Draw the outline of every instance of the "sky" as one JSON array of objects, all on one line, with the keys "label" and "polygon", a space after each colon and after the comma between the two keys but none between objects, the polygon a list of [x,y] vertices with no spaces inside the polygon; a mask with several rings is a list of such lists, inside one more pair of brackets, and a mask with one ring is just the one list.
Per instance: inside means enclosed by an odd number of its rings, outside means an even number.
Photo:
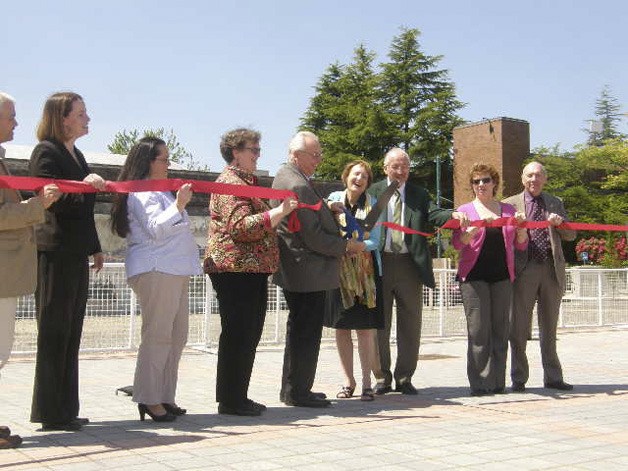
[{"label": "sky", "polygon": [[[440,66],[447,69],[461,101],[467,104],[459,113],[469,123],[502,116],[529,121],[532,147],[559,145],[565,151],[586,140],[587,120],[594,117],[594,104],[605,84],[628,113],[628,71],[626,27],[628,4],[625,0],[554,0],[510,2],[502,0],[398,1],[347,0],[291,1],[131,0],[98,2],[69,0],[59,1],[5,1],[0,8],[0,89],[15,97],[19,124],[13,144],[35,145],[35,129],[47,96],[57,91],[70,90],[83,95],[91,120],[89,134],[75,143],[83,151],[104,152],[118,130],[160,128],[173,129],[181,144],[215,172],[225,167],[218,148],[221,134],[240,125],[261,131],[262,156],[257,166],[274,173],[287,156],[287,143],[297,129],[321,74],[331,62],[349,63],[354,49],[360,44],[376,53],[378,62],[387,60],[390,43],[403,27],[420,29],[420,46],[427,55],[443,55]],[[628,134],[628,116],[620,124],[620,131]]]}]

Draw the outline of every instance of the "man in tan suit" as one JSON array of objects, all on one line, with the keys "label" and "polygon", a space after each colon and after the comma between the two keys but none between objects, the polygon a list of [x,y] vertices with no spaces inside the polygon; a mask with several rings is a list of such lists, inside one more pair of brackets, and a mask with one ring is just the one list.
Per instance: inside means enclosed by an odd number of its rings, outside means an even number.
[{"label": "man in tan suit", "polygon": [[556,229],[562,222],[567,220],[567,213],[560,199],[542,191],[547,179],[547,172],[539,162],[531,162],[524,167],[522,174],[523,192],[503,200],[515,206],[518,211],[525,211],[528,221],[549,221],[549,228],[529,230],[529,242],[528,251],[516,254],[516,278],[513,288],[510,341],[511,349],[511,376],[513,392],[524,392],[526,383],[529,377],[529,367],[526,354],[526,348],[534,303],[539,302],[537,310],[540,342],[545,388],[561,390],[570,390],[574,387],[563,380],[562,368],[557,354],[556,345],[557,326],[560,306],[565,289],[565,260],[560,239],[570,241],[575,239],[577,232],[570,230]]},{"label": "man in tan suit", "polygon": [[[36,283],[37,256],[33,225],[44,221],[44,210],[60,197],[57,185],[45,185],[39,195],[23,201],[19,192],[11,189],[0,189],[0,265],[6,269],[0,270],[0,369],[4,366],[10,355],[14,337],[15,318],[18,297],[34,292]],[[13,139],[13,131],[17,125],[14,101],[7,93],[0,92],[0,144]],[[0,449],[18,447],[22,441],[20,435],[12,435],[8,427],[0,425]],[[8,169],[4,162],[5,149],[0,145],[0,175],[9,175]]]}]

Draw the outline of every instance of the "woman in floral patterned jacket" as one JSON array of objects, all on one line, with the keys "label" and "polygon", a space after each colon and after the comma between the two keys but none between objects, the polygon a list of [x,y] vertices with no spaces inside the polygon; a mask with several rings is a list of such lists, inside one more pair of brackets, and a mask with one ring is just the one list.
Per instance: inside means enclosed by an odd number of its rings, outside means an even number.
[{"label": "woman in floral patterned jacket", "polygon": [[[211,279],[213,287],[217,294],[222,328],[219,343],[216,388],[216,397],[219,414],[258,416],[267,408],[263,405],[251,400],[247,396],[249,383],[257,346],[261,337],[265,319],[267,300],[267,280],[269,275],[278,269],[279,253],[275,228],[282,218],[294,210],[297,204],[296,199],[288,198],[276,208],[271,208],[263,199],[214,194],[210,200],[209,208],[210,214],[209,233],[204,266]],[[235,129],[224,134],[221,139],[220,151],[228,165],[215,182],[239,185],[257,185],[257,179],[254,175],[261,150],[259,144],[261,137],[257,131],[246,129]]]}]

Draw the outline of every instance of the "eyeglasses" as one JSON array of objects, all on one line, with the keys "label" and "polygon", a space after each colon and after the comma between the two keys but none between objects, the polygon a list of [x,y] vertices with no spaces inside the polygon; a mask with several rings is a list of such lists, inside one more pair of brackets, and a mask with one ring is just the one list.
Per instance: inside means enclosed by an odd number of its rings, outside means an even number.
[{"label": "eyeglasses", "polygon": [[251,151],[254,155],[260,155],[261,153],[261,148],[259,147],[244,147],[243,149]]},{"label": "eyeglasses", "polygon": [[490,177],[483,177],[485,178],[473,179],[472,178],[472,182],[474,185],[478,185],[481,183],[487,184],[492,182],[492,178]]},{"label": "eyeglasses", "polygon": [[400,171],[406,171],[410,169],[410,165],[406,164],[402,164],[398,165],[397,164],[391,165],[392,164],[388,164],[384,166],[386,167],[385,168],[389,169],[395,172]]},{"label": "eyeglasses", "polygon": [[321,152],[313,152],[304,150],[300,151],[311,156],[317,159],[322,159],[323,155],[323,153]]}]

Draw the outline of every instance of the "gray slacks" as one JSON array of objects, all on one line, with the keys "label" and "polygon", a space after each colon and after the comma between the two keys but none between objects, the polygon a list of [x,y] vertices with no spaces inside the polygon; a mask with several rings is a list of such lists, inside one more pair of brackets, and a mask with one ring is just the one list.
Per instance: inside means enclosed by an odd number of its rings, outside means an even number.
[{"label": "gray slacks", "polygon": [[396,301],[397,323],[396,333],[397,343],[397,357],[394,372],[394,378],[397,386],[411,380],[417,366],[419,353],[422,317],[422,283],[416,267],[410,254],[391,254],[383,252],[382,257],[382,267],[383,273],[382,282],[383,288],[382,292],[384,319],[384,328],[377,331],[379,356],[381,367],[380,371],[374,371],[375,378],[380,383],[387,385],[391,384],[393,376],[391,369],[390,334],[391,330],[393,300]]},{"label": "gray slacks", "polygon": [[142,314],[141,342],[138,353],[133,388],[133,402],[153,405],[163,403],[175,404],[175,398],[180,357],[187,341],[189,313],[188,288],[189,276],[174,275],[153,271],[132,277],[128,281],[138,298]]},{"label": "gray slacks", "polygon": [[538,300],[538,320],[541,354],[544,373],[544,383],[563,381],[562,369],[558,356],[556,346],[558,316],[563,293],[556,278],[552,260],[540,263],[531,259],[524,270],[514,282],[511,315],[510,343],[511,347],[511,381],[525,384],[529,378],[529,367],[526,352],[526,348],[534,304]]},{"label": "gray slacks", "polygon": [[467,324],[468,334],[467,365],[467,373],[470,386],[472,390],[484,390],[488,391],[501,390],[505,388],[505,381],[508,346],[510,308],[512,291],[512,284],[509,279],[497,282],[473,281],[462,282],[460,286]]}]

